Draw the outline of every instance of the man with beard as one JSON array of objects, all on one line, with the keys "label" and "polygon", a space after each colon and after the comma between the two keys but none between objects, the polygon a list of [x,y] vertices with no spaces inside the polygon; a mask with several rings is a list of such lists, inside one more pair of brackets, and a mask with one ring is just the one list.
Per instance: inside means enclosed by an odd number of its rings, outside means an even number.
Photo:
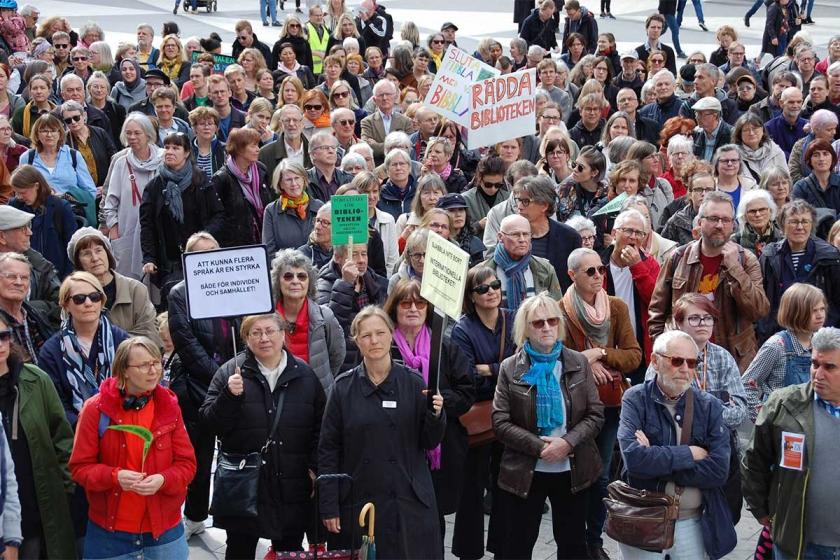
[{"label": "man with beard", "polygon": [[[657,376],[628,390],[623,397],[618,439],[630,485],[636,489],[659,491],[678,497],[679,513],[672,547],[662,552],[661,557],[688,558],[723,557],[736,546],[737,538],[722,489],[726,483],[731,451],[729,431],[723,422],[723,404],[715,397],[691,385],[696,372],[698,350],[696,342],[685,332],[674,330],[663,334],[654,342],[652,363]],[[646,552],[620,543],[621,557],[640,558]]]},{"label": "man with beard", "polygon": [[731,197],[725,193],[715,191],[707,194],[699,208],[700,239],[679,247],[667,259],[661,268],[650,304],[648,330],[654,340],[663,333],[665,325],[671,318],[673,305],[684,293],[699,292],[714,302],[720,314],[720,320],[715,323],[714,340],[734,356],[743,374],[758,350],[753,323],[769,312],[769,302],[764,291],[760,266],[756,256],[729,240],[733,231],[734,209]]}]

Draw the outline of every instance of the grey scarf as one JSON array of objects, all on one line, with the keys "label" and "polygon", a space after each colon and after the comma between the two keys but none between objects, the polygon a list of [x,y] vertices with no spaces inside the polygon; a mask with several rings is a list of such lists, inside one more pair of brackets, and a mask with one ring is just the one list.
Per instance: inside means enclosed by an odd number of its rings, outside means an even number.
[{"label": "grey scarf", "polygon": [[179,170],[172,170],[163,163],[158,166],[158,173],[165,183],[165,187],[163,192],[165,203],[174,219],[180,224],[184,224],[183,193],[192,183],[193,173],[192,163],[188,160],[184,166]]}]

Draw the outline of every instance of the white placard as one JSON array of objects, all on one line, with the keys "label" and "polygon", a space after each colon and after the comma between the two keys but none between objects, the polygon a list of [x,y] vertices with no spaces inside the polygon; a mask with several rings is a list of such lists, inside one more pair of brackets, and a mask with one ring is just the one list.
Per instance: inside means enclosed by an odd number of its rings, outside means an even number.
[{"label": "white placard", "polygon": [[421,296],[431,303],[437,309],[456,320],[461,316],[467,272],[469,265],[469,254],[458,246],[430,230],[427,242],[424,264],[424,272],[421,285]]},{"label": "white placard", "polygon": [[470,88],[474,83],[500,74],[499,70],[486,64],[451,44],[444,54],[443,59],[425,99],[424,104],[442,116],[465,127],[470,127]]},{"label": "white placard", "polygon": [[183,255],[183,265],[189,315],[191,319],[204,319],[234,317],[272,312],[274,308],[272,294],[269,265],[265,245],[250,246],[222,249],[204,252],[187,253]]},{"label": "white placard", "polygon": [[480,82],[472,84],[469,99],[469,120],[467,137],[469,149],[476,149],[503,141],[534,134],[536,129],[536,103],[535,99],[536,79],[536,70],[533,68],[514,73],[486,79]]}]

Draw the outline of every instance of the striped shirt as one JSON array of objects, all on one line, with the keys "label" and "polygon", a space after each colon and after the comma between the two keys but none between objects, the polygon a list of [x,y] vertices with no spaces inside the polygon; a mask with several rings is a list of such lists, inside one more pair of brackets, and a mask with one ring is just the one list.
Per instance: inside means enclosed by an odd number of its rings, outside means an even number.
[{"label": "striped shirt", "polygon": [[212,152],[205,155],[198,153],[196,157],[196,165],[207,175],[208,179],[212,177],[213,173],[213,156]]}]

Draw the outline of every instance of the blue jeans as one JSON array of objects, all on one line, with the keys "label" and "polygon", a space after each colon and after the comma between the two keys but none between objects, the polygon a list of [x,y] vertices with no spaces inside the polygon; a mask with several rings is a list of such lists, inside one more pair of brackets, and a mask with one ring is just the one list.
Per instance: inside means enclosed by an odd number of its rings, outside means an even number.
[{"label": "blue jeans", "polygon": [[[674,50],[677,55],[683,53],[679,40],[679,26],[676,19],[675,15],[664,15],[666,22],[666,30],[670,29],[672,35]],[[664,29],[663,34],[664,36]]]},{"label": "blue jeans", "polygon": [[[702,6],[702,0],[691,0],[699,23],[704,23],[704,16]],[[688,0],[679,0],[677,10],[677,25],[680,26],[682,25],[684,9],[685,9]]]},{"label": "blue jeans", "polygon": [[[840,547],[831,547],[808,543],[805,548],[801,557],[804,560],[840,560]],[[774,545],[773,554],[774,560],[793,560],[796,556],[789,556],[782,552]]]},{"label": "blue jeans", "polygon": [[146,560],[187,560],[189,556],[189,550],[184,534],[184,525],[180,523],[171,529],[164,532],[158,539],[154,539],[150,533],[136,534],[118,531],[112,532],[106,530],[89,520],[85,537],[84,558],[92,560],[136,560],[139,554]]},{"label": "blue jeans", "polygon": [[[196,11],[198,7],[197,4],[197,0],[191,0],[190,4],[192,9]],[[175,0],[175,8],[179,8],[181,0]],[[187,4],[187,0],[184,0],[184,5],[186,10]]]},{"label": "blue jeans", "polygon": [[[802,7],[802,11],[805,11],[806,18],[810,18],[815,4],[815,0],[803,0],[801,5]],[[805,7],[807,3],[807,8]]]},{"label": "blue jeans", "polygon": [[607,407],[604,409],[605,421],[596,439],[596,443],[602,460],[602,473],[599,479],[589,488],[588,495],[586,526],[586,544],[602,546],[603,542],[602,535],[606,517],[606,510],[602,499],[607,497],[607,490],[619,424],[621,407]]},{"label": "blue jeans", "polygon": [[267,17],[271,17],[271,23],[277,22],[276,4],[276,0],[260,0],[260,13],[263,24],[267,22]]},{"label": "blue jeans", "polygon": [[763,0],[755,0],[754,4],[746,14],[746,18],[751,18],[759,9],[763,4]]}]

